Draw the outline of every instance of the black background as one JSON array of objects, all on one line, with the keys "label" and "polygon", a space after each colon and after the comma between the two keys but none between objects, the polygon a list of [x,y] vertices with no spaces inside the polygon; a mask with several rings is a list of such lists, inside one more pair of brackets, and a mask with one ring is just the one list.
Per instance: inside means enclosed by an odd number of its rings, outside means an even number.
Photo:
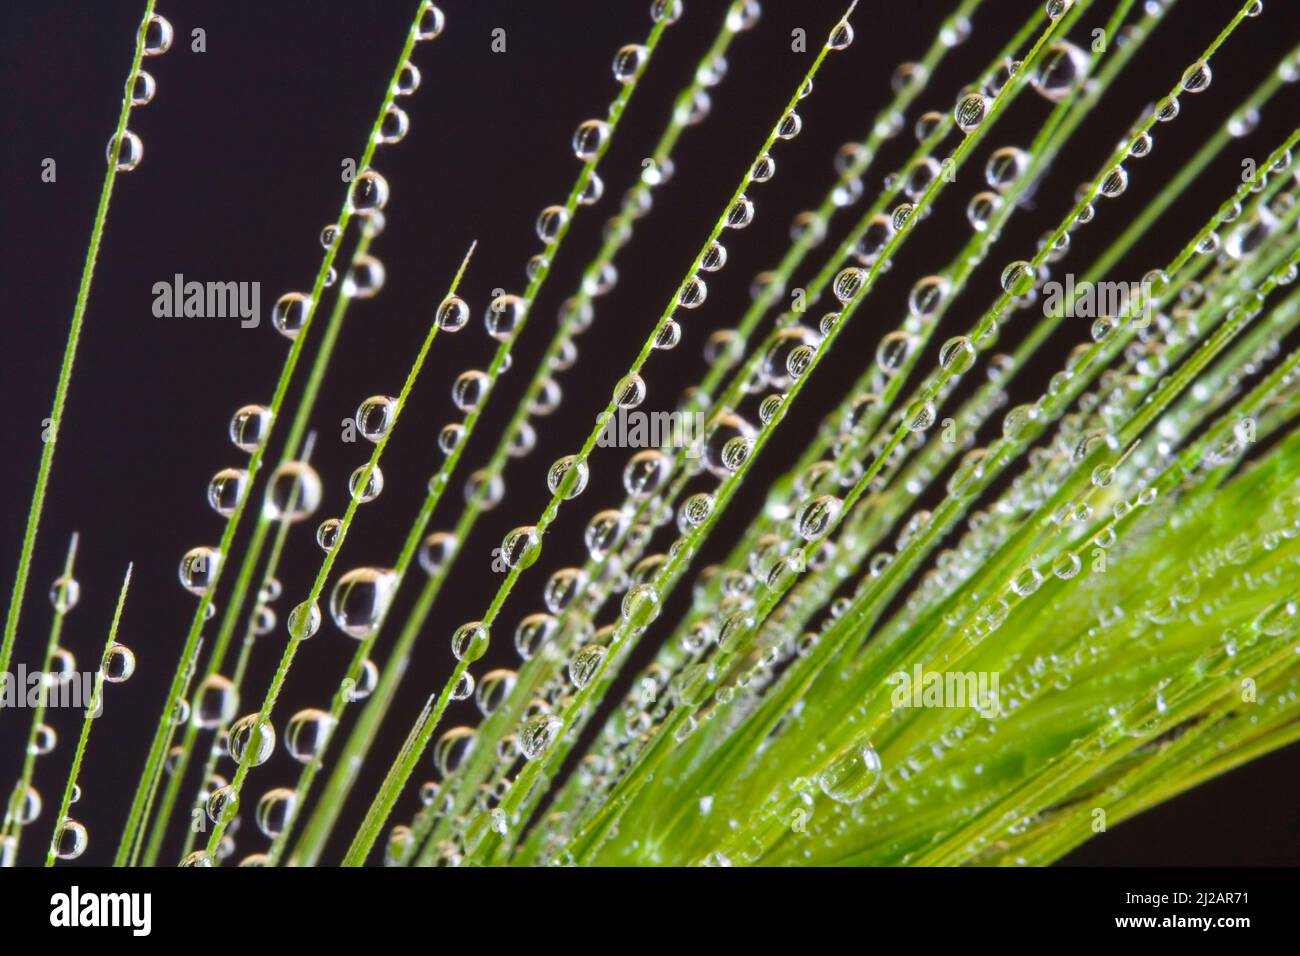
[{"label": "black background", "polygon": [[[117,182],[62,430],[14,661],[37,667],[51,610],[44,593],[59,571],[69,533],[80,531],[82,602],[68,618],[64,642],[88,667],[100,646],[126,562],[137,564],[121,637],[140,657],[136,678],[111,689],[82,773],[86,796],[75,811],[91,830],[85,864],[109,862],[195,600],[176,584],[176,562],[190,546],[217,543],[222,523],[204,501],[210,475],[245,458],[228,443],[225,425],[236,406],[269,398],[288,344],[269,327],[270,305],[283,291],[308,289],[321,257],[317,233],[338,214],[341,159],[359,156],[415,2],[171,0],[158,8],[177,28],[173,50],[144,64],[159,82],[156,100],[131,115],[146,148],[141,166]],[[563,201],[579,169],[568,142],[579,121],[601,116],[617,91],[609,69],[614,50],[649,32],[648,0],[542,3],[448,0],[446,33],[415,51],[424,85],[405,103],[413,128],[402,144],[380,148],[374,163],[392,185],[386,232],[373,244],[389,275],[379,298],[354,303],[313,420],[326,497],[317,519],[289,540],[279,617],[304,596],[321,558],[309,529],[346,506],[346,476],[371,449],[341,442],[339,424],[367,394],[397,392],[437,302],[471,239],[480,243],[462,292],[475,309],[471,326],[439,341],[385,457],[386,492],[360,512],[339,567],[391,563],[440,456],[433,441],[441,424],[458,419],[448,389],[458,371],[486,365],[495,345],[482,331],[481,314],[494,287],[522,292],[537,211]],[[0,384],[4,421],[0,569],[9,588],[49,409],[141,3],[49,0],[6,8],[3,57]],[[768,1],[759,28],[737,38],[708,122],[688,130],[675,154],[677,173],[618,260],[621,283],[597,304],[597,326],[579,340],[581,363],[563,378],[564,405],[538,424],[539,449],[507,470],[507,501],[481,522],[442,597],[340,831],[346,837],[419,707],[450,669],[447,638],[458,623],[480,616],[498,583],[490,553],[511,526],[535,521],[548,496],[543,471],[555,457],[576,451],[811,58],[790,52],[790,30],[805,27],[814,48],[843,8],[830,0]],[[710,279],[707,305],[683,317],[684,343],[648,363],[649,409],[672,408],[681,389],[701,375],[703,339],[740,316],[752,274],[777,263],[794,213],[816,204],[831,182],[833,149],[867,133],[896,63],[921,56],[951,3],[867,3],[856,12],[857,41],[826,65],[802,111],[805,133],[775,150],[776,179],[751,191],[758,213],[750,229],[728,235],[729,267]],[[1296,748],[1258,761],[1094,840],[1068,858],[1076,863],[1294,864]],[[453,485],[485,460],[567,295],[718,23],[726,3],[687,0],[687,14],[668,32],[601,168],[608,190],[599,207],[582,209]],[[1182,0],[1063,155],[1038,193],[1038,208],[1016,219],[938,338],[966,328],[993,295],[1001,264],[1028,256],[1145,104],[1163,94],[1236,10],[1229,0]],[[1028,143],[1049,104],[1027,90],[867,304],[761,461],[762,475],[776,474],[857,373],[879,336],[901,322],[909,279],[940,269],[969,233],[962,213],[989,150]],[[1066,268],[1081,268],[1297,41],[1300,18],[1289,0],[1266,0],[1264,16],[1246,22],[1215,57],[1212,88],[1183,102],[1183,116],[1157,129],[1153,156],[1130,164],[1130,190],[1078,235]],[[1256,135],[1233,144],[1123,268],[1127,280],[1168,259],[1238,181],[1242,157],[1262,158],[1296,120],[1297,86],[1287,86],[1271,104]],[[510,666],[514,622],[540,608],[540,587],[550,570],[580,561],[580,528],[593,511],[618,504],[623,452],[596,453],[588,492],[563,511],[542,556],[507,604],[487,666]],[[180,272],[189,279],[262,282],[262,326],[248,331],[234,319],[154,318],[152,284]],[[919,106],[943,110],[1039,3],[986,0],[970,38],[931,80]],[[355,647],[328,623],[301,653],[275,714],[277,727],[300,706],[323,706]],[[53,715],[61,746],[36,769],[47,810],[24,842],[24,862],[42,852],[78,727],[72,713]],[[1034,395],[1086,328],[1068,327],[1016,388]],[[17,773],[27,721],[17,713],[0,729],[0,788]],[[913,149],[912,116],[869,173],[868,192]],[[249,780],[250,794],[294,781],[298,767],[282,751]],[[761,482],[750,482],[722,526],[734,535],[760,502]],[[279,631],[259,644],[251,673],[264,680],[280,653]],[[461,498],[449,492],[430,529],[450,529]],[[1075,32],[1079,43],[1110,14],[1100,3]],[[238,857],[262,847],[253,826],[243,828]],[[814,264],[858,214],[841,216]],[[40,182],[43,158],[57,159],[57,183]],[[206,29],[207,53],[190,52],[192,28]],[[506,29],[507,53],[490,51],[490,30]],[[443,723],[474,722],[469,701]],[[408,792],[392,822],[409,817],[415,798]]]}]

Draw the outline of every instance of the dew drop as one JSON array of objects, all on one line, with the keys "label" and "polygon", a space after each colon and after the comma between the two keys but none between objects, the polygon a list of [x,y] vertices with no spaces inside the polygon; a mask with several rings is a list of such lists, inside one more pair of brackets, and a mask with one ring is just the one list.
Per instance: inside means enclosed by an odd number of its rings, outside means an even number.
[{"label": "dew drop", "polygon": [[296,339],[306,325],[312,313],[312,299],[303,293],[292,292],[279,297],[272,310],[272,324],[276,330],[290,340]]},{"label": "dew drop", "polygon": [[882,765],[879,757],[871,745],[851,750],[836,758],[817,778],[818,786],[826,796],[839,803],[857,803],[869,797],[879,784],[882,776]]},{"label": "dew drop", "polygon": [[142,140],[134,133],[129,130],[123,130],[120,140],[115,132],[107,144],[106,153],[107,162],[115,164],[115,169],[119,172],[127,172],[135,169],[142,159],[144,149]]},{"label": "dew drop", "polygon": [[476,370],[469,370],[459,375],[452,386],[452,398],[455,405],[460,411],[468,413],[477,411],[486,397],[492,382],[486,373]]},{"label": "dew drop", "polygon": [[367,398],[358,407],[355,418],[359,433],[369,441],[377,444],[387,436],[395,420],[397,409],[397,398],[379,395]]},{"label": "dew drop", "polygon": [[1181,87],[1185,92],[1194,93],[1202,91],[1209,87],[1212,79],[1212,72],[1208,63],[1203,60],[1189,66],[1182,75],[1180,82]]},{"label": "dew drop", "polygon": [[389,197],[389,187],[386,179],[378,172],[372,169],[366,169],[355,178],[349,190],[348,197],[350,212],[361,215],[369,215],[379,212],[385,207]]},{"label": "dew drop", "polygon": [[517,739],[517,744],[521,754],[528,760],[535,760],[547,751],[558,736],[563,726],[562,719],[552,714],[539,714],[527,720],[521,727]]},{"label": "dew drop", "polygon": [[585,162],[594,159],[599,153],[602,147],[608,142],[610,135],[609,124],[603,121],[594,119],[586,121],[579,125],[573,136],[572,145],[573,151],[576,157]]},{"label": "dew drop", "polygon": [[588,464],[577,455],[570,455],[559,459],[551,465],[547,475],[547,485],[552,494],[558,494],[567,499],[575,498],[585,490],[589,476]]},{"label": "dew drop", "polygon": [[335,624],[347,635],[359,640],[367,639],[378,630],[396,589],[397,578],[393,571],[374,567],[361,567],[345,573],[335,585],[330,597],[330,613]]},{"label": "dew drop", "polygon": [[273,417],[270,409],[263,405],[252,404],[241,407],[232,417],[228,430],[232,443],[242,451],[253,453],[265,440],[270,431]]},{"label": "dew drop", "polygon": [[242,764],[247,756],[249,766],[259,766],[269,760],[275,748],[276,740],[275,730],[269,720],[259,720],[259,714],[249,714],[232,724],[228,734],[228,746],[231,757]]},{"label": "dew drop", "polygon": [[179,578],[183,587],[197,595],[205,594],[218,574],[221,558],[221,552],[215,548],[202,546],[191,549],[184,555],[179,568]]},{"label": "dew drop", "polygon": [[305,462],[295,461],[283,464],[273,471],[266,488],[262,513],[267,520],[288,523],[297,523],[310,517],[319,507],[322,494],[321,480],[315,469]]},{"label": "dew drop", "polygon": [[142,50],[143,56],[154,56],[166,53],[172,45],[174,34],[172,26],[167,19],[157,14],[152,14],[144,26],[144,36]]},{"label": "dew drop", "polygon": [[63,860],[71,860],[79,858],[86,850],[88,843],[88,834],[84,825],[68,817],[61,824],[54,842],[54,852],[56,857]]},{"label": "dew drop", "polygon": [[648,54],[646,47],[638,44],[629,44],[620,48],[615,55],[613,62],[613,74],[616,80],[625,84],[630,83],[636,78],[647,62]]},{"label": "dew drop", "polygon": [[129,647],[115,642],[108,649],[101,668],[105,681],[112,683],[124,683],[132,677],[136,668],[136,657]]},{"label": "dew drop", "polygon": [[970,92],[961,97],[954,108],[953,116],[956,124],[962,132],[969,134],[979,127],[987,114],[989,103],[988,99],[982,93]]},{"label": "dew drop", "polygon": [[344,279],[341,290],[342,296],[360,299],[369,299],[375,297],[384,286],[386,278],[386,270],[379,258],[369,255],[363,255],[356,258],[350,266]]},{"label": "dew drop", "polygon": [[291,611],[288,617],[287,622],[289,633],[299,640],[305,640],[314,636],[319,630],[322,620],[322,614],[318,603],[313,603],[309,606],[304,602],[295,606]]},{"label": "dew drop", "polygon": [[568,669],[569,678],[575,687],[580,690],[586,687],[595,675],[608,653],[608,649],[602,645],[596,644],[586,644],[577,651],[569,662]]},{"label": "dew drop", "polygon": [[445,16],[441,10],[429,0],[425,0],[419,14],[413,38],[417,41],[427,41],[437,38],[442,32],[445,26]]}]

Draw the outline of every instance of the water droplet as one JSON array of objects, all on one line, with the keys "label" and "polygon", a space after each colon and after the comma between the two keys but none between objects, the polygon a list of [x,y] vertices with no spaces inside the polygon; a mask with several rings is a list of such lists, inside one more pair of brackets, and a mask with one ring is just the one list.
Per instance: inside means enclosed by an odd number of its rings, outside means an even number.
[{"label": "water droplet", "polygon": [[209,819],[215,824],[230,824],[238,813],[240,803],[238,791],[232,785],[226,784],[213,790],[207,799],[206,810]]},{"label": "water droplet", "polygon": [[272,323],[275,329],[290,340],[296,339],[306,325],[312,313],[312,299],[303,293],[292,292],[279,297],[272,310]]},{"label": "water droplet", "polygon": [[694,309],[702,305],[707,296],[707,286],[703,279],[697,276],[692,276],[683,283],[678,292],[677,300],[678,304],[687,309]]},{"label": "water droplet", "polygon": [[466,503],[471,504],[483,511],[489,511],[499,505],[504,496],[504,483],[499,473],[490,473],[483,468],[472,473],[466,480],[464,491]]},{"label": "water droplet", "polygon": [[110,139],[107,145],[106,154],[107,162],[115,164],[116,171],[123,172],[131,171],[137,167],[142,159],[144,149],[142,140],[134,133],[129,130],[124,130],[121,135],[120,140],[116,133]]},{"label": "water droplet", "polygon": [[802,120],[796,111],[788,111],[780,120],[775,131],[777,139],[790,140],[797,137],[802,128]]},{"label": "water droplet", "polygon": [[603,121],[593,119],[586,121],[579,125],[573,136],[572,147],[576,157],[585,162],[594,159],[610,138],[610,131],[609,124]]},{"label": "water droplet", "polygon": [[1170,122],[1178,116],[1180,111],[1180,104],[1178,98],[1174,96],[1167,96],[1160,99],[1157,103],[1155,109],[1155,117],[1158,122]]},{"label": "water droplet", "polygon": [[136,75],[130,87],[130,98],[133,106],[143,106],[151,102],[156,92],[156,83],[152,75],[143,70],[139,70]]},{"label": "water droplet", "polygon": [[961,131],[969,134],[979,127],[987,114],[989,101],[982,93],[970,92],[961,97],[954,108],[953,116],[956,124]]},{"label": "water droplet", "polygon": [[373,443],[377,443],[387,436],[396,416],[397,408],[397,399],[389,396],[376,395],[368,398],[359,405],[355,418],[358,428],[362,436]]},{"label": "water droplet", "polygon": [[88,834],[84,825],[68,817],[61,824],[54,842],[54,853],[57,858],[65,860],[71,860],[79,858],[84,852],[88,844]]},{"label": "water droplet", "polygon": [[1031,81],[1034,88],[1040,95],[1052,102],[1061,102],[1077,91],[1087,77],[1091,60],[1082,49],[1066,41],[1055,41],[1049,47]]},{"label": "water droplet", "polygon": [[503,540],[501,548],[502,557],[508,567],[524,570],[536,562],[541,552],[541,536],[536,526],[521,526],[510,531]]},{"label": "water droplet", "polygon": [[883,337],[877,348],[876,363],[886,375],[892,377],[898,374],[910,356],[918,341],[916,336],[906,331],[896,330]]},{"label": "water droplet", "polygon": [[387,610],[396,587],[397,579],[393,571],[374,567],[361,567],[348,572],[337,581],[331,594],[330,611],[334,623],[346,634],[359,640],[370,637],[377,631]]},{"label": "water droplet", "polygon": [[35,756],[44,756],[53,751],[57,744],[57,735],[53,728],[44,722],[35,726],[31,743],[28,751]]},{"label": "water droplet", "polygon": [[642,631],[658,616],[660,597],[658,592],[653,584],[646,582],[631,588],[624,597],[621,607],[621,615],[635,634]]},{"label": "water droplet", "polygon": [[131,678],[135,671],[136,665],[136,658],[132,650],[124,645],[115,642],[109,647],[102,665],[102,670],[105,680],[110,683],[123,683]]},{"label": "water droplet", "polygon": [[832,495],[819,495],[806,502],[800,509],[796,522],[796,530],[805,541],[814,541],[824,536],[838,518],[843,506],[842,500]]},{"label": "water droplet", "polygon": [[586,687],[594,676],[607,655],[608,649],[600,644],[587,644],[580,648],[569,662],[568,671],[570,679],[574,686],[580,690]]},{"label": "water droplet", "polygon": [[225,468],[215,474],[208,486],[208,502],[219,515],[226,517],[232,515],[242,500],[247,489],[249,475],[245,469],[233,468]]},{"label": "water droplet", "polygon": [[343,522],[337,518],[328,518],[317,527],[316,539],[319,546],[327,553],[333,551],[337,545]]},{"label": "water droplet", "polygon": [[847,304],[859,295],[865,284],[866,274],[864,270],[852,267],[841,270],[835,277],[832,290],[837,299],[841,302]]},{"label": "water droplet", "polygon": [[172,26],[167,19],[157,14],[151,14],[144,27],[144,38],[141,52],[145,56],[154,56],[166,53],[172,45],[174,34]]},{"label": "water droplet", "polygon": [[727,212],[725,223],[728,228],[739,229],[745,228],[752,222],[754,214],[754,204],[744,195],[735,200]]},{"label": "water droplet", "polygon": [[989,227],[990,222],[1002,205],[1002,199],[997,194],[985,191],[976,194],[969,202],[967,208],[967,219],[977,232],[985,232]]},{"label": "water droplet", "polygon": [[273,839],[283,832],[292,820],[296,811],[297,797],[295,791],[289,788],[280,787],[270,790],[260,798],[255,813],[255,820],[260,831],[267,837]]},{"label": "water droplet", "polygon": [[956,375],[962,374],[968,370],[972,365],[976,356],[976,351],[969,339],[963,336],[956,336],[946,341],[941,348],[939,361],[942,368]]},{"label": "water droplet", "polygon": [[646,394],[646,385],[640,374],[632,373],[620,380],[614,391],[614,401],[618,408],[625,409],[637,408],[644,401]]},{"label": "water droplet", "polygon": [[1002,289],[1011,296],[1022,297],[1028,294],[1033,289],[1036,277],[1035,269],[1029,262],[1021,260],[1009,264],[1003,271],[1001,277]]},{"label": "water droplet", "polygon": [[413,94],[419,87],[422,79],[421,74],[417,67],[408,60],[401,65],[394,87],[394,96],[407,96]]},{"label": "water droplet", "polygon": [[1208,63],[1202,60],[1189,66],[1182,75],[1180,83],[1182,90],[1191,93],[1196,93],[1204,90],[1209,87],[1212,79],[1212,72]]},{"label": "water droplet", "polygon": [[349,268],[342,285],[341,294],[346,297],[361,299],[369,299],[375,297],[383,287],[386,279],[386,271],[381,261],[372,255],[363,255],[355,258]]},{"label": "water droplet", "polygon": [[192,713],[194,724],[201,729],[214,729],[223,726],[233,720],[239,706],[239,693],[229,678],[219,674],[211,674],[204,678],[195,696],[195,705]]},{"label": "water droplet", "polygon": [[518,735],[517,742],[521,754],[528,760],[537,759],[552,745],[563,727],[563,722],[559,717],[552,714],[538,714],[528,720],[522,725]]},{"label": "water droplet", "polygon": [[649,55],[646,47],[638,44],[630,44],[622,47],[617,51],[613,61],[613,74],[616,80],[624,84],[631,83],[645,66]]},{"label": "water droplet", "polygon": [[1099,190],[1100,195],[1113,198],[1123,194],[1127,187],[1128,179],[1126,170],[1121,166],[1114,166],[1103,178]]},{"label": "water droplet", "polygon": [[478,410],[490,390],[491,380],[486,373],[476,370],[469,370],[459,374],[452,387],[452,398],[455,405],[460,411],[468,413]]},{"label": "water droplet", "polygon": [[457,547],[457,539],[453,534],[446,532],[434,532],[425,537],[420,547],[419,554],[419,561],[421,566],[427,574],[432,575],[443,570],[455,554]]},{"label": "water droplet", "polygon": [[266,487],[262,513],[267,520],[288,523],[297,523],[310,517],[319,508],[322,492],[321,480],[315,469],[305,462],[295,461],[283,464],[274,471]]},{"label": "water droplet", "polygon": [[275,749],[276,739],[275,731],[269,719],[259,721],[259,714],[249,714],[232,724],[228,734],[228,746],[231,757],[242,764],[247,754],[249,766],[259,766],[269,760]]},{"label": "water droplet", "polygon": [[[558,628],[558,621],[551,614],[535,613],[524,617],[517,626],[514,636],[515,649],[523,660],[530,660],[537,652],[554,634]],[[548,595],[553,597],[552,584],[548,582]],[[572,599],[572,593],[568,593],[567,598]],[[572,572],[577,569],[567,569]],[[548,600],[548,606],[552,605]]]},{"label": "water droplet", "polygon": [[416,41],[427,41],[437,38],[442,32],[445,26],[445,16],[441,10],[429,0],[424,1],[417,22],[414,35]]},{"label": "water droplet", "polygon": [[1068,580],[1076,576],[1082,568],[1081,560],[1077,554],[1067,551],[1059,555],[1053,560],[1052,569],[1054,575],[1059,579]]},{"label": "water droplet", "polygon": [[625,490],[632,499],[638,501],[646,500],[659,490],[671,472],[672,461],[663,453],[655,449],[647,449],[632,456],[623,472],[623,481]]},{"label": "water droplet", "polygon": [[985,166],[985,178],[990,187],[1000,193],[1004,193],[1011,188],[1028,167],[1029,155],[1024,150],[1014,147],[1006,147],[996,150],[990,157]]},{"label": "water droplet", "polygon": [[723,412],[712,419],[706,427],[704,439],[704,460],[706,468],[716,477],[725,479],[737,470],[748,457],[748,451],[756,437],[756,433],[752,425],[739,416],[729,412]]},{"label": "water droplet", "polygon": [[569,221],[569,213],[564,206],[552,205],[544,208],[539,215],[535,225],[535,230],[538,237],[543,243],[551,243],[557,240],[561,232]]},{"label": "water droplet", "polygon": [[401,141],[406,135],[409,130],[409,118],[406,112],[396,105],[390,105],[385,112],[376,135],[376,142],[380,144],[394,144]]},{"label": "water droplet", "polygon": [[851,44],[854,38],[854,32],[852,26],[846,21],[840,21],[831,32],[827,45],[831,50],[844,50]]},{"label": "water droplet", "polygon": [[560,458],[552,464],[547,475],[547,485],[552,494],[560,494],[567,499],[575,498],[585,490],[589,477],[588,465],[577,454]]},{"label": "water droplet", "polygon": [[299,640],[305,640],[312,637],[318,632],[322,619],[322,615],[319,604],[313,602],[310,607],[304,602],[295,606],[290,613],[287,621],[289,633]]},{"label": "water droplet", "polygon": [[869,797],[879,784],[882,776],[882,766],[879,756],[869,744],[849,751],[837,757],[817,778],[818,786],[826,796],[839,803],[857,803]]},{"label": "water droplet", "polygon": [[1073,0],[1047,0],[1045,9],[1048,16],[1052,21],[1058,20],[1073,6]]},{"label": "water droplet", "polygon": [[80,584],[74,577],[63,575],[56,579],[51,586],[49,594],[51,603],[55,611],[60,615],[65,614],[75,607],[79,600],[80,594]]},{"label": "water droplet", "polygon": [[903,420],[908,430],[912,432],[923,432],[933,425],[936,417],[936,409],[933,402],[921,399],[911,404],[904,413]]},{"label": "water droplet", "polygon": [[434,763],[445,779],[455,773],[472,751],[476,740],[476,734],[473,728],[461,726],[449,730],[440,737],[434,748]]},{"label": "water droplet", "polygon": [[303,764],[308,764],[325,749],[334,725],[334,721],[330,714],[325,711],[314,708],[306,708],[293,715],[286,725],[285,736],[286,749],[292,758]]},{"label": "water droplet", "polygon": [[273,417],[270,409],[264,405],[252,404],[241,407],[233,416],[228,429],[231,440],[236,447],[245,452],[252,453],[264,442],[270,431]]},{"label": "water droplet", "polygon": [[380,211],[385,207],[389,197],[389,187],[386,179],[374,169],[367,169],[356,176],[349,190],[348,197],[350,211],[359,215],[369,215]]},{"label": "water droplet", "polygon": [[714,241],[707,248],[701,259],[700,268],[708,272],[716,272],[725,266],[727,255],[725,247],[718,242]]},{"label": "water droplet", "polygon": [[191,549],[184,555],[179,567],[179,578],[183,587],[197,595],[205,594],[218,573],[221,559],[221,552],[215,548],[204,546]]},{"label": "water droplet", "polygon": [[543,594],[544,603],[553,614],[560,614],[567,608],[577,594],[586,588],[588,580],[586,573],[576,568],[563,568],[553,573],[545,586]]}]

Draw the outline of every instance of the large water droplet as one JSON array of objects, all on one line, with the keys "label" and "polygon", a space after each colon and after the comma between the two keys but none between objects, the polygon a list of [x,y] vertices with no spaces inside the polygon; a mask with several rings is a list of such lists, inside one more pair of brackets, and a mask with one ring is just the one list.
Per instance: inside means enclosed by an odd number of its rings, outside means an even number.
[{"label": "large water droplet", "polygon": [[396,575],[390,570],[373,567],[361,567],[348,572],[341,577],[335,585],[330,597],[330,614],[336,625],[346,634],[359,640],[367,638],[377,630],[386,612],[396,586]]}]

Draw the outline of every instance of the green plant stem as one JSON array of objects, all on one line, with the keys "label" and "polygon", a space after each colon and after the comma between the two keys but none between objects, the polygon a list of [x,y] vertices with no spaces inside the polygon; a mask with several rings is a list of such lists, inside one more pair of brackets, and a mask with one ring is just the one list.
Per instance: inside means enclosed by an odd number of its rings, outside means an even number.
[{"label": "green plant stem", "polygon": [[[125,865],[132,845],[138,842],[136,835],[148,825],[148,808],[152,805],[162,763],[174,733],[174,726],[169,719],[179,700],[186,666],[199,642],[199,636],[206,612],[218,583],[224,561],[228,555],[247,501],[244,495],[226,522],[219,548],[221,559],[210,575],[211,583],[206,593],[200,597],[163,709],[123,832],[115,865]],[[252,454],[248,468],[248,485],[252,486],[262,463],[263,456],[301,354],[308,338],[313,318],[337,253],[337,242],[326,251],[314,281],[311,299],[302,328],[294,339],[281,371],[270,407],[271,424],[263,442]],[[395,66],[366,143],[358,170],[368,169],[378,142],[378,135],[388,108],[392,102],[402,69],[414,47],[419,19],[425,9],[422,1],[409,27],[404,46]],[[354,213],[349,190],[336,221],[339,232],[344,232]]]},{"label": "green plant stem", "polygon": [[133,565],[128,564],[105,644],[100,659],[100,666],[96,675],[92,697],[84,717],[72,764],[69,771],[46,858],[46,868],[54,865],[60,835],[69,810],[94,720],[100,715],[108,656],[116,641],[117,633],[131,580]]},{"label": "green plant stem", "polygon": [[[94,223],[92,229],[55,394],[48,435],[44,443],[35,486],[27,517],[17,571],[7,613],[3,638],[0,642],[0,673],[8,672],[15,641],[39,525],[52,467],[55,448],[70,385],[72,372],[91,289],[93,276],[118,170],[116,162],[108,162]],[[136,35],[136,44],[113,142],[119,142],[127,127],[132,107],[132,94],[144,52],[145,32],[157,0],[146,0],[144,15]]]}]

